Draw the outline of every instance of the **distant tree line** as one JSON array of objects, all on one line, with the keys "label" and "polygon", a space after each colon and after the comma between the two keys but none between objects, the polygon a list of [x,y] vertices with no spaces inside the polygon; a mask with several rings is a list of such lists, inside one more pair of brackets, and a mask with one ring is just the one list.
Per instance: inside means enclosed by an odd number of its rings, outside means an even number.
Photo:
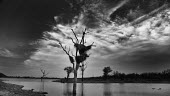
[{"label": "distant tree line", "polygon": [[[114,71],[112,72],[112,69],[109,67],[104,67],[103,71],[103,75],[102,78],[106,79],[107,77],[107,79],[122,80],[128,81],[128,80],[132,81],[130,80],[137,81],[143,81],[141,80],[146,81],[169,81],[170,79],[170,69],[165,70],[161,72],[153,72],[139,73],[141,74],[137,73],[131,73],[127,74],[118,72],[119,71]],[[111,73],[113,74],[108,74],[110,73],[113,72]]]}]

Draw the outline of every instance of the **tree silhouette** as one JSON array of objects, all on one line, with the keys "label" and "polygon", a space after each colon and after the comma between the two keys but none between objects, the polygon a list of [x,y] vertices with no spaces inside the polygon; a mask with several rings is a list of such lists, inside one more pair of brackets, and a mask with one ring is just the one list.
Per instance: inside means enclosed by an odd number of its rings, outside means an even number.
[{"label": "tree silhouette", "polygon": [[87,67],[87,63],[84,63],[84,61],[80,67],[81,72],[82,70],[82,82],[84,78],[84,72]]},{"label": "tree silhouette", "polygon": [[[72,63],[74,71],[74,76],[73,91],[73,95],[77,94],[76,93],[77,81],[77,76],[78,70],[80,66],[80,64],[82,64],[90,55],[86,53],[92,48],[92,47],[94,43],[94,42],[90,45],[85,45],[86,41],[85,43],[85,35],[89,32],[86,32],[86,28],[83,32],[82,37],[80,41],[79,40],[76,34],[73,29],[71,29],[75,37],[76,41],[76,43],[73,38],[70,37],[70,38],[72,41],[74,45],[74,47],[76,50],[74,56],[72,51],[72,55],[70,55],[70,47],[68,48],[66,46],[64,47],[59,40],[59,43],[60,45],[63,50],[69,57],[70,63]],[[68,51],[66,50],[68,49]]]},{"label": "tree silhouette", "polygon": [[106,80],[110,72],[112,72],[112,69],[109,67],[111,66],[107,67],[104,67],[103,72],[103,76]]},{"label": "tree silhouette", "polygon": [[73,69],[70,65],[69,67],[65,67],[64,70],[66,71],[67,75],[67,82],[70,75],[70,73],[74,72],[73,71]]},{"label": "tree silhouette", "polygon": [[42,74],[41,78],[41,82],[43,78],[49,74],[50,73],[46,73],[46,71],[42,69],[40,69]]}]

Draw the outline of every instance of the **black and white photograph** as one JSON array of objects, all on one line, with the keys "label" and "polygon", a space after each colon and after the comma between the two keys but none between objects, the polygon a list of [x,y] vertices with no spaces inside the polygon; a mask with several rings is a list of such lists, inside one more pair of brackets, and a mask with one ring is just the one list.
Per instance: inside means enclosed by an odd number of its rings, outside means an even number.
[{"label": "black and white photograph", "polygon": [[170,17],[170,0],[0,0],[0,96],[170,96]]}]

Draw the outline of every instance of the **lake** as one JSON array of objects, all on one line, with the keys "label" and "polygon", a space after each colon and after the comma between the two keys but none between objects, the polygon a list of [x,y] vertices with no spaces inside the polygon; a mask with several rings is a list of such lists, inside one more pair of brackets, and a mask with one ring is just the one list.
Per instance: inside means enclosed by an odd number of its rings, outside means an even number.
[{"label": "lake", "polygon": [[[156,84],[138,83],[94,83],[88,83],[82,84],[80,83],[76,86],[78,86],[77,91],[77,96],[169,96],[170,92],[170,84]],[[23,89],[35,89],[35,91],[44,91],[49,93],[45,96],[72,96],[72,84],[70,83],[66,83],[52,82],[52,79],[48,79],[44,80],[43,81],[42,83],[40,79],[23,79],[7,78],[3,78],[1,79],[5,81],[3,82],[9,83],[21,85],[25,85]]]}]

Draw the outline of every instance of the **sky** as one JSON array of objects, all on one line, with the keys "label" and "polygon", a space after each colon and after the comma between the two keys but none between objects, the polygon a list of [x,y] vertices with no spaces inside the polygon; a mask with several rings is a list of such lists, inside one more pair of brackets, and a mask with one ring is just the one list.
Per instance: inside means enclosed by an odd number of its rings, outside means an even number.
[{"label": "sky", "polygon": [[[92,20],[90,21],[87,20],[88,16],[81,14],[71,20],[77,20],[77,22],[68,24],[63,24],[63,20],[67,20],[71,14],[69,10],[69,5],[64,3],[58,0],[31,0],[27,1],[19,0],[1,0],[0,3],[0,68],[0,72],[12,76],[41,76],[40,67],[50,73],[48,76],[55,77],[66,77],[66,73],[63,67],[72,66],[69,61],[68,57],[58,45],[58,41],[62,42],[63,45],[65,45],[73,50],[74,48],[71,40],[67,38],[70,37],[75,38],[70,29],[74,29],[79,38],[81,38],[81,34],[85,27],[87,27],[88,22],[93,23]],[[159,72],[164,70],[170,68],[170,58],[170,50],[169,52],[170,46],[169,38],[170,32],[170,22],[168,21],[170,17],[164,18],[159,18],[162,16],[158,15],[146,21],[137,26],[127,25],[117,26],[113,21],[110,25],[103,23],[97,23],[101,27],[89,28],[87,29],[88,33],[86,37],[87,45],[93,42],[96,46],[89,53],[91,53],[90,58],[87,59],[87,68],[85,71],[85,77],[94,76],[99,76],[103,74],[102,69],[107,66],[111,67],[113,71],[116,71],[128,73],[136,72],[134,73],[149,72]],[[125,41],[119,42],[117,40],[124,37],[127,38]],[[166,10],[165,12],[169,17],[170,12]],[[155,25],[159,23],[162,24],[158,27]],[[124,2],[122,2],[117,6],[121,6]],[[131,33],[133,36],[129,38],[128,37]],[[80,70],[78,75],[81,76]],[[57,46],[51,46],[51,44],[55,45]]]}]

